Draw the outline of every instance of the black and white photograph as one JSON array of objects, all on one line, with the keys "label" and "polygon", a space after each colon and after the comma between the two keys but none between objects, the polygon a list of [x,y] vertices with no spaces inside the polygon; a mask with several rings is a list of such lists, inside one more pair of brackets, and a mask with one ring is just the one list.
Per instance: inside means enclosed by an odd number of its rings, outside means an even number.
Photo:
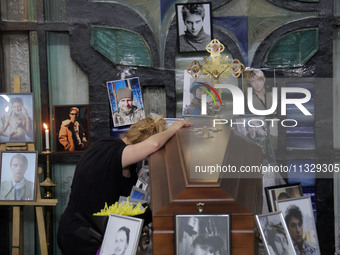
[{"label": "black and white photograph", "polygon": [[108,94],[110,103],[113,122],[113,126],[116,127],[130,125],[135,123],[141,119],[145,118],[145,114],[143,102],[142,93],[140,82],[138,76],[133,78],[122,80],[109,81],[105,84],[107,84]]},{"label": "black and white photograph", "polygon": [[296,255],[296,253],[285,222],[283,216],[281,212],[277,212],[273,213],[260,215],[256,215],[256,222],[262,238],[264,244],[268,255]]},{"label": "black and white photograph", "polygon": [[231,254],[231,236],[230,213],[224,214],[175,214],[175,255],[189,254],[193,255],[208,254],[216,254],[220,255],[224,254],[229,255]]},{"label": "black and white photograph", "polygon": [[54,107],[54,123],[55,137],[54,135],[55,152],[68,153],[75,153],[84,152],[88,148],[90,144],[89,133],[89,105],[59,105]]},{"label": "black and white photograph", "polygon": [[178,29],[179,47],[179,52],[191,52],[206,51],[206,46],[211,42],[212,38],[211,6],[211,3],[187,3],[185,4],[176,4],[177,25]]},{"label": "black and white photograph", "polygon": [[100,253],[100,255],[113,255],[111,254],[120,255],[135,255],[136,253],[143,224],[143,219],[132,217],[114,214],[110,214],[105,233]]},{"label": "black and white photograph", "polygon": [[318,239],[315,222],[311,200],[310,196],[304,196],[302,197],[276,201],[278,210],[282,211],[285,221],[295,249],[297,254],[307,254],[320,255],[320,251],[319,246]]},{"label": "black and white photograph", "polygon": [[36,201],[36,187],[37,165],[37,152],[27,152],[19,151],[17,152],[1,152],[1,172],[0,195],[0,200],[23,201]]},{"label": "black and white photograph", "polygon": [[275,155],[271,143],[269,136],[269,131],[267,123],[264,117],[257,116],[253,116],[247,115],[249,116],[239,118],[235,118],[235,123],[237,123],[237,130],[244,136],[248,138],[257,145],[261,147],[263,154],[263,164],[275,164],[276,162]]},{"label": "black and white photograph", "polygon": [[292,184],[278,185],[265,187],[265,191],[269,210],[270,212],[274,212],[277,211],[275,200],[280,200],[299,197],[303,196],[302,188],[301,183],[290,183]]},{"label": "black and white photograph", "polygon": [[4,143],[8,142],[13,143],[17,143],[34,142],[34,102],[32,93],[25,94],[0,94],[0,143]]}]

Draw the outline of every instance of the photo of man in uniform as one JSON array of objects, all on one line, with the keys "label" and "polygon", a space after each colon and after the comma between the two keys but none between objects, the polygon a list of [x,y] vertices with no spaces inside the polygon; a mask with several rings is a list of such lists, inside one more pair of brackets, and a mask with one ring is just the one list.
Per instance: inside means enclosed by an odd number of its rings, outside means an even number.
[{"label": "photo of man in uniform", "polygon": [[126,87],[123,87],[118,90],[116,94],[119,108],[113,115],[114,121],[118,126],[127,125],[136,123],[137,121],[145,117],[144,111],[143,111],[133,104],[133,95],[132,90]]},{"label": "photo of man in uniform", "polygon": [[[2,156],[2,172],[11,171],[11,178],[1,182],[0,193],[0,200],[34,200],[34,183],[30,181],[25,178],[25,174],[28,168],[28,160],[25,155],[20,153],[16,153],[15,155],[11,157],[9,164],[9,170],[5,161],[6,157]],[[5,175],[3,172],[2,179]],[[6,174],[10,175],[9,173]]]}]

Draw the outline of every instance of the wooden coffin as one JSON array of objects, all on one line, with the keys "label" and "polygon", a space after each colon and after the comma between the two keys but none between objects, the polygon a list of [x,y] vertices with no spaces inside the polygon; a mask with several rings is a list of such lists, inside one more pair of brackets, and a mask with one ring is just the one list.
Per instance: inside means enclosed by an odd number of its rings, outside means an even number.
[{"label": "wooden coffin", "polygon": [[222,175],[218,174],[201,175],[202,173],[196,174],[193,170],[198,165],[214,165],[218,164],[227,166],[229,164],[238,168],[245,165],[260,165],[262,160],[262,153],[260,148],[247,139],[236,133],[226,126],[218,127],[218,132],[209,131],[208,138],[206,137],[206,130],[202,132],[196,132],[200,126],[213,123],[195,123],[195,127],[181,129],[162,149],[150,156],[149,162],[151,193],[151,204],[153,215],[153,252],[160,255],[175,254],[174,215],[186,213],[198,213],[197,203],[204,203],[203,213],[231,213],[231,247],[233,255],[254,254],[255,246],[254,221],[254,215],[261,212],[262,204],[262,177],[261,173],[252,174],[251,179],[246,175],[230,174],[226,173]]}]

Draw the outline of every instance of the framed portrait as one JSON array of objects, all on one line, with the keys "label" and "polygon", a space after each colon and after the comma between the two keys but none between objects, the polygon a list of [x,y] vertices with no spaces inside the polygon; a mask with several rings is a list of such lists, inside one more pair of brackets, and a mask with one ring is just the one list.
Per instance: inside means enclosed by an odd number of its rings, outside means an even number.
[{"label": "framed portrait", "polygon": [[90,141],[89,132],[90,128],[89,113],[89,105],[59,105],[54,107],[54,131],[55,129],[54,138],[55,152],[64,153],[80,153],[85,151],[90,145]]},{"label": "framed portrait", "polygon": [[287,255],[296,255],[296,253],[289,233],[283,216],[281,212],[275,212],[273,213],[260,215],[256,215],[256,222],[264,244],[267,254],[272,255],[286,254]]},{"label": "framed portrait", "polygon": [[270,212],[274,212],[277,211],[275,200],[280,200],[299,197],[303,196],[302,187],[300,182],[298,183],[294,183],[285,185],[281,185],[271,186],[265,187],[265,191],[269,210]]},{"label": "framed portrait", "polygon": [[130,197],[134,199],[141,200],[146,200],[147,195],[147,191],[146,191],[135,186],[133,186],[131,192]]},{"label": "framed portrait", "polygon": [[113,126],[116,127],[130,125],[135,123],[141,119],[145,118],[145,114],[143,102],[140,82],[138,77],[128,78],[130,79],[110,81],[106,82],[110,104],[113,122]]},{"label": "framed portrait", "polygon": [[211,2],[198,2],[194,3],[176,4],[177,29],[178,33],[178,50],[180,53],[185,52],[195,52],[206,51],[206,47],[212,40],[212,27]]},{"label": "framed portrait", "polygon": [[265,117],[259,116],[246,115],[245,117],[235,118],[236,127],[239,132],[244,136],[248,138],[257,145],[261,147],[263,154],[263,164],[275,164],[276,160],[274,152],[271,144],[270,137],[270,133]]},{"label": "framed portrait", "polygon": [[174,219],[175,223],[175,255],[190,254],[208,254],[207,252],[215,254],[224,254],[231,255],[231,217],[229,213],[224,214],[176,214]]},{"label": "framed portrait", "polygon": [[[194,79],[185,69],[184,74],[183,101],[183,105],[182,114],[184,116],[202,116],[200,117],[209,116],[215,116],[221,109],[220,97],[215,89],[202,78]],[[206,103],[202,104],[202,101]]]},{"label": "framed portrait", "polygon": [[1,117],[0,126],[0,143],[16,143],[35,142],[34,131],[34,97],[32,93],[27,93],[23,94],[0,94],[0,119]]},{"label": "framed portrait", "polygon": [[1,154],[1,163],[0,196],[0,200],[21,201],[36,201],[36,192],[37,170],[37,162],[38,152],[34,151],[30,152],[26,151],[17,151],[13,152],[3,151]]},{"label": "framed portrait", "polygon": [[143,224],[143,219],[132,217],[114,214],[110,214],[109,218],[105,232],[103,241],[100,253],[100,255],[122,254],[129,255],[135,255],[136,253],[142,228]]},{"label": "framed portrait", "polygon": [[276,202],[278,211],[281,211],[285,219],[286,224],[292,240],[296,247],[302,247],[298,254],[304,254],[306,253],[320,255],[320,251],[319,246],[318,239],[315,222],[311,200],[310,196],[303,196],[301,197],[282,200],[277,200]]}]

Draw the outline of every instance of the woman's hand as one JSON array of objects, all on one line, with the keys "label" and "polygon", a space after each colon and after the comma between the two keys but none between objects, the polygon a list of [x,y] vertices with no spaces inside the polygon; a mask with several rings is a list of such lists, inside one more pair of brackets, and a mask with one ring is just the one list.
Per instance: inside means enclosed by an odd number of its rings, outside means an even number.
[{"label": "woman's hand", "polygon": [[192,125],[193,123],[187,120],[181,119],[183,120],[176,120],[168,129],[161,132],[153,135],[148,138],[142,142],[126,146],[124,150],[122,156],[122,166],[123,168],[135,163],[144,159],[148,156],[161,148],[177,131],[183,127]]},{"label": "woman's hand", "polygon": [[185,127],[193,125],[193,123],[189,121],[184,119],[179,119],[181,120],[177,120],[168,128],[170,129],[174,129],[172,130],[176,131],[182,128],[183,127]]}]

